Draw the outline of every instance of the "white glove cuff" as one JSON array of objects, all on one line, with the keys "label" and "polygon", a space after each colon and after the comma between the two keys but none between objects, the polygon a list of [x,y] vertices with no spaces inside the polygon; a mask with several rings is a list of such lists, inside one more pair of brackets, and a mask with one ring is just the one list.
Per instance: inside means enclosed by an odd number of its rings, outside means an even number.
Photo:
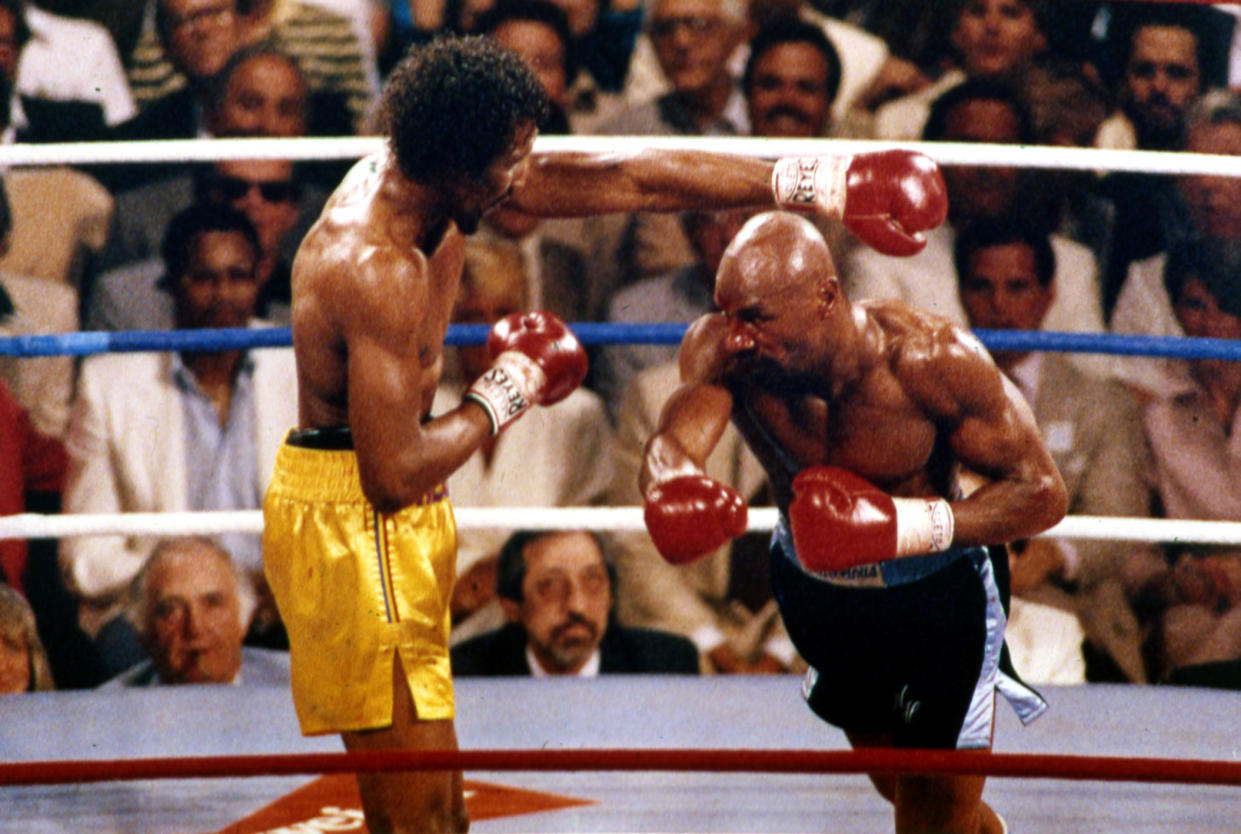
[{"label": "white glove cuff", "polygon": [[488,415],[492,424],[492,435],[497,434],[506,426],[526,411],[532,403],[532,396],[546,386],[546,375],[534,361],[520,351],[506,351],[499,356],[491,368],[474,382],[465,395],[465,399],[478,403]]},{"label": "white glove cuff", "polygon": [[772,190],[777,204],[783,207],[801,210],[816,210],[838,220],[844,216],[847,191],[847,174],[853,158],[849,156],[811,156],[807,157],[785,157],[776,161],[772,174]]},{"label": "white glove cuff", "polygon": [[941,499],[933,500],[901,498],[894,498],[897,539],[896,553],[897,557],[938,553],[948,549],[952,544],[954,532],[954,517],[948,501]]}]

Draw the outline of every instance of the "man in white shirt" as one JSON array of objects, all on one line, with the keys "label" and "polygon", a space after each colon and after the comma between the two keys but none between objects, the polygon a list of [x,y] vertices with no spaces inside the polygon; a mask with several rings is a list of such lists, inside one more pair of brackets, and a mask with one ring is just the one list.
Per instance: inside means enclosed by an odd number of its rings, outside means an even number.
[{"label": "man in white shirt", "polygon": [[[1007,634],[1015,665],[1028,680],[1053,683],[1083,682],[1086,672],[1083,643],[1092,662],[1092,679],[1146,681],[1138,622],[1125,592],[1122,576],[1128,546],[1122,542],[1099,542],[1036,538],[1010,546],[1013,613]],[[1058,352],[995,352],[996,363],[1024,395],[1068,490],[1070,514],[1141,517],[1148,512],[1149,494],[1145,484],[1146,458],[1136,403],[1122,384],[1089,378]],[[1041,330],[1056,294],[1055,257],[1047,235],[1013,223],[975,224],[956,240],[955,254],[960,296],[970,327],[1003,330]]]},{"label": "man in white shirt", "polygon": [[[847,291],[852,298],[898,298],[960,324],[966,324],[965,311],[956,290],[956,275],[952,255],[955,238],[969,225],[980,220],[1000,218],[1021,210],[1026,205],[1023,189],[1028,185],[1019,169],[999,166],[946,166],[943,173],[949,196],[948,223],[926,233],[928,243],[923,251],[909,258],[889,258],[868,247],[856,247],[847,255],[841,272]],[[923,136],[925,140],[1028,144],[1032,135],[1026,111],[1008,86],[987,79],[972,79],[937,98]],[[1104,330],[1095,258],[1089,247],[1053,233],[1050,241],[1055,254],[1057,294],[1050,305],[1044,327],[1049,331],[1100,332]],[[1104,375],[1110,364],[1105,358],[1077,355],[1072,361],[1092,373]]]}]

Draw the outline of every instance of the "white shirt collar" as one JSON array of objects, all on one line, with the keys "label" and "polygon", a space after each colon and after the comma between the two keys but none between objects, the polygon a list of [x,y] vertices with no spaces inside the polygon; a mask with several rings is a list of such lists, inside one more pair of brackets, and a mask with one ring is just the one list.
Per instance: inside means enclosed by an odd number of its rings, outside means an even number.
[{"label": "white shirt collar", "polygon": [[[597,647],[586,663],[574,676],[581,677],[598,677],[600,669],[600,653]],[[554,676],[541,666],[528,642],[526,648],[526,657],[533,677],[539,678]]]},{"label": "white shirt collar", "polygon": [[1028,405],[1033,409],[1038,393],[1042,374],[1044,355],[1041,351],[1031,351],[1009,369],[1008,375],[1026,397]]}]

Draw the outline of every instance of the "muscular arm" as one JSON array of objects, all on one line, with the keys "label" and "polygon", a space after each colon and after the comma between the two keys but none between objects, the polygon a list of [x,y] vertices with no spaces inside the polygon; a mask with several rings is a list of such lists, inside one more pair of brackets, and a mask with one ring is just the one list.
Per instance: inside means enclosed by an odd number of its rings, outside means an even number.
[{"label": "muscular arm", "polygon": [[683,341],[680,352],[681,384],[663,407],[656,430],[646,444],[639,476],[639,487],[645,496],[654,485],[679,475],[703,473],[707,459],[720,440],[730,420],[733,401],[731,394],[715,381],[718,358],[718,340],[723,321],[719,315],[709,315],[701,318],[693,325]]},{"label": "muscular arm", "polygon": [[424,421],[438,376],[421,361],[424,355],[438,357],[442,335],[435,326],[434,299],[429,298],[426,275],[406,262],[384,257],[389,263],[366,263],[361,266],[367,290],[354,293],[346,330],[348,350],[348,418],[353,434],[363,492],[380,511],[393,512],[418,500],[462,465],[490,433],[490,422],[480,407],[467,403],[433,420]]},{"label": "muscular arm", "polygon": [[1031,536],[1059,523],[1067,510],[1067,496],[1063,481],[1044,446],[1033,417],[1016,388],[1003,377],[972,337],[963,334],[954,342],[942,345],[928,365],[919,362],[901,371],[908,390],[949,427],[948,443],[962,464],[990,479],[988,483],[964,499],[952,502],[955,525],[954,545],[995,544]]},{"label": "muscular arm", "polygon": [[717,209],[751,206],[775,206],[771,185],[773,163],[745,157],[687,151],[640,151],[627,154],[535,154],[523,182],[513,191],[512,204],[523,211],[540,216],[579,216],[618,212]]}]

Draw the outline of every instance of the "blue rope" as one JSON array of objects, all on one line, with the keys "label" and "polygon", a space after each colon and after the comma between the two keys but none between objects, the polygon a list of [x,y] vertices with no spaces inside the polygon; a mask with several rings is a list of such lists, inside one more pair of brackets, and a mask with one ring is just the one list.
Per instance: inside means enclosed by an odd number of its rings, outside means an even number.
[{"label": "blue rope", "polygon": [[[35,357],[64,355],[81,356],[112,352],[179,351],[198,351],[252,348],[287,347],[293,343],[289,327],[165,331],[87,332],[0,337],[0,356]],[[1199,338],[1144,336],[1123,334],[980,330],[974,332],[989,350],[1035,350],[1194,359],[1241,360],[1241,341]],[[587,345],[648,344],[677,345],[685,334],[686,323],[655,323],[627,324],[583,322],[570,325],[581,341]],[[488,325],[450,325],[445,344],[458,346],[483,343],[490,329]]]}]

